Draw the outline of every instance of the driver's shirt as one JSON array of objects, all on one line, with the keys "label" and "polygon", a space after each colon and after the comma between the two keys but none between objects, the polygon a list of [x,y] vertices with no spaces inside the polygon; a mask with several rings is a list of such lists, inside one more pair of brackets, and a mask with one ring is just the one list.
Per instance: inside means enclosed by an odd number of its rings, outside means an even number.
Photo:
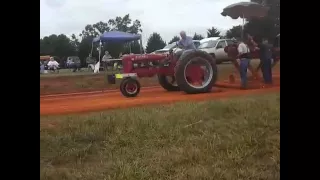
[{"label": "driver's shirt", "polygon": [[195,45],[194,45],[192,37],[187,36],[185,39],[182,39],[177,43],[178,47],[183,48],[185,50],[192,49],[196,49]]}]

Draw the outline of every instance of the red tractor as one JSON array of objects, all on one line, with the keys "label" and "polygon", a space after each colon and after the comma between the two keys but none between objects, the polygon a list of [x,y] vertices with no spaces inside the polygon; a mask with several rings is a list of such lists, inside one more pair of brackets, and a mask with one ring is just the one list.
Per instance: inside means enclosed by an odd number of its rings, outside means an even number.
[{"label": "red tractor", "polygon": [[115,84],[116,79],[121,79],[120,90],[123,95],[127,97],[134,97],[138,95],[140,91],[140,84],[137,78],[150,77],[157,75],[158,76],[159,84],[168,91],[183,91],[189,94],[202,93],[210,92],[217,80],[217,68],[215,59],[207,53],[199,50],[187,50],[176,52],[171,51],[169,55],[155,54],[143,54],[127,55],[122,58],[123,72],[122,74],[116,74],[108,75],[108,83]]}]

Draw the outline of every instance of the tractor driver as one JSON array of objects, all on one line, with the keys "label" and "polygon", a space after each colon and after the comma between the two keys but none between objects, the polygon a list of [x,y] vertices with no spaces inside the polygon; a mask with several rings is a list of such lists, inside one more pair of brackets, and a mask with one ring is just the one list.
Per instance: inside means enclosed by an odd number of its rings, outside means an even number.
[{"label": "tractor driver", "polygon": [[196,48],[193,42],[193,38],[188,36],[187,36],[185,31],[182,31],[180,32],[181,40],[178,41],[177,44],[178,47],[185,50],[193,49],[197,49]]},{"label": "tractor driver", "polygon": [[[178,48],[182,49],[184,50],[178,51],[175,53],[179,58],[181,56],[184,51],[185,50],[189,50],[196,49],[195,45],[194,45],[192,37],[187,36],[185,31],[181,31],[180,33],[181,39],[176,43]],[[175,46],[173,47],[169,50],[170,54],[176,46]]]}]

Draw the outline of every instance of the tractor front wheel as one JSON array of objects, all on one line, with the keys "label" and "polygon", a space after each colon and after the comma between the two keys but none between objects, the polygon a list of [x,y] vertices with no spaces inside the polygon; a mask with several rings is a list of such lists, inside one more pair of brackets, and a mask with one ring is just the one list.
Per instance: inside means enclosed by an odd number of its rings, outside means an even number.
[{"label": "tractor front wheel", "polygon": [[138,81],[138,80],[131,78],[127,78],[123,80],[120,85],[120,90],[123,96],[124,95],[126,97],[135,97],[139,94],[141,86],[139,82]]}]

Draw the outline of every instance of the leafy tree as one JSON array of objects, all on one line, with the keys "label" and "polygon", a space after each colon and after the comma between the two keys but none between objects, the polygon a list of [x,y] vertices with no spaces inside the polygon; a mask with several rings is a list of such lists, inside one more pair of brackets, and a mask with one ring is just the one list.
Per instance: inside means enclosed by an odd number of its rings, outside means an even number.
[{"label": "leafy tree", "polygon": [[166,44],[158,33],[154,32],[149,38],[147,42],[147,46],[146,49],[147,53],[150,53],[156,50],[161,49],[166,46]]},{"label": "leafy tree", "polygon": [[212,37],[220,37],[221,36],[221,32],[216,29],[217,28],[211,27],[213,28],[207,29],[207,38]]},{"label": "leafy tree", "polygon": [[258,39],[262,39],[260,38],[265,37],[271,39],[276,38],[274,37],[278,34],[277,29],[274,25],[274,21],[272,19],[268,18],[263,18],[265,19],[251,19],[245,26],[244,31],[257,38]]},{"label": "leafy tree", "polygon": [[83,37],[80,43],[79,42],[78,51],[78,55],[81,61],[81,65],[84,66],[86,64],[85,60],[91,52],[91,47],[93,50],[93,56],[97,58],[95,59],[98,59],[98,51],[97,53],[96,49],[98,46],[98,44],[93,44],[93,48],[92,45],[92,43],[93,37],[89,37],[91,36],[87,37]]},{"label": "leafy tree", "polygon": [[95,30],[97,32],[100,34],[102,34],[102,33],[110,31],[110,27],[107,25],[109,24],[101,21],[99,22],[98,22],[92,25],[92,26]]},{"label": "leafy tree", "polygon": [[135,54],[139,54],[141,52],[140,48],[141,49],[140,43],[138,41],[134,41],[132,42],[126,43],[124,46],[123,54],[129,54],[130,52]]},{"label": "leafy tree", "polygon": [[171,43],[179,41],[181,39],[177,36],[174,36],[169,42],[168,44],[172,44]]},{"label": "leafy tree", "polygon": [[[93,38],[105,32],[107,32],[113,30],[132,33],[136,34],[137,33],[142,32],[140,20],[136,20],[132,21],[129,14],[128,14],[123,17],[118,16],[113,19],[109,19],[106,23],[101,21],[96,23],[92,25],[90,24],[86,25],[84,29],[80,35],[82,38],[79,44],[79,51],[84,51],[78,54],[81,60],[86,58],[90,52],[91,51],[92,41]],[[118,57],[121,51],[122,52],[129,50],[128,52],[130,52],[130,48],[126,49],[123,43],[112,43],[104,42],[102,52],[109,51],[110,55],[113,57]],[[135,53],[138,46],[137,45],[138,42],[135,42],[133,47],[131,44],[131,51]],[[93,49],[96,53],[96,49],[98,45],[98,43],[96,43],[94,48]],[[140,51],[140,44],[139,46],[139,53]]]},{"label": "leafy tree", "polygon": [[40,39],[40,54],[46,55],[57,56],[60,58],[67,57],[65,56],[75,55],[76,53],[75,45],[74,47],[71,42],[71,41],[66,35],[62,34],[58,35],[52,34],[52,35],[44,37],[45,38]]},{"label": "leafy tree", "polygon": [[193,37],[193,40],[200,40],[204,38],[201,34],[199,34],[195,33]]},{"label": "leafy tree", "polygon": [[[108,21],[108,25],[110,26],[110,30],[114,30],[131,33],[136,34],[142,32],[140,20],[136,20],[132,21],[129,14],[127,14],[123,17],[117,16],[117,17]],[[116,57],[122,52],[124,53],[125,50],[124,45],[123,43],[109,43],[107,42],[106,41],[104,50],[108,50],[111,56]],[[131,44],[131,52],[135,52],[138,47],[139,42],[134,42],[129,44]],[[137,52],[140,52],[140,44],[139,47],[139,51]],[[129,51],[130,53],[130,49],[129,47]]]},{"label": "leafy tree", "polygon": [[229,38],[236,38],[241,37],[242,30],[242,26],[240,25],[238,26],[234,26],[226,32],[226,37]]},{"label": "leafy tree", "polygon": [[71,41],[70,42],[71,44],[77,52],[79,51],[79,47],[80,43],[78,38],[77,38],[75,34],[72,34],[71,37]]},{"label": "leafy tree", "polygon": [[267,16],[262,18],[256,18],[248,19],[248,23],[245,26],[245,32],[247,32],[254,36],[259,38],[264,37],[272,39],[278,34],[280,33],[280,0],[250,0],[253,2],[259,3],[270,8],[269,9]]},{"label": "leafy tree", "polygon": [[127,14],[123,17],[119,17],[118,15],[115,19],[110,19],[108,22],[108,23],[111,27],[111,30],[115,30],[119,31],[132,33],[136,34],[140,32],[142,32],[141,26],[141,22],[138,20],[132,21],[129,14]]},{"label": "leafy tree", "polygon": [[275,27],[279,27],[280,29],[280,0],[251,0],[251,2],[255,2],[269,7],[269,11],[268,12],[267,17],[273,20]]},{"label": "leafy tree", "polygon": [[[136,20],[132,21],[129,14],[122,17],[118,16],[113,19],[110,19],[106,22],[100,21],[94,24],[87,24],[77,38],[76,34],[72,34],[70,39],[65,34],[57,35],[51,35],[40,39],[40,55],[48,55],[57,56],[65,60],[67,56],[72,56],[76,55],[80,57],[82,65],[85,65],[85,60],[91,51],[91,47],[93,50],[93,56],[98,57],[98,53],[96,50],[99,45],[98,43],[94,43],[92,48],[92,39],[105,32],[109,31],[114,30],[132,33],[137,33],[142,32],[140,20]],[[129,53],[131,48],[131,53],[140,53],[140,45],[138,41],[134,42],[131,42],[127,44],[119,43],[104,43],[103,46],[102,52],[108,50],[113,57],[118,57],[120,52]]]},{"label": "leafy tree", "polygon": [[91,37],[95,37],[99,35],[99,34],[98,30],[93,27],[94,26],[89,24],[85,26],[84,30],[82,30],[82,32],[78,35],[81,36],[82,38]]}]

